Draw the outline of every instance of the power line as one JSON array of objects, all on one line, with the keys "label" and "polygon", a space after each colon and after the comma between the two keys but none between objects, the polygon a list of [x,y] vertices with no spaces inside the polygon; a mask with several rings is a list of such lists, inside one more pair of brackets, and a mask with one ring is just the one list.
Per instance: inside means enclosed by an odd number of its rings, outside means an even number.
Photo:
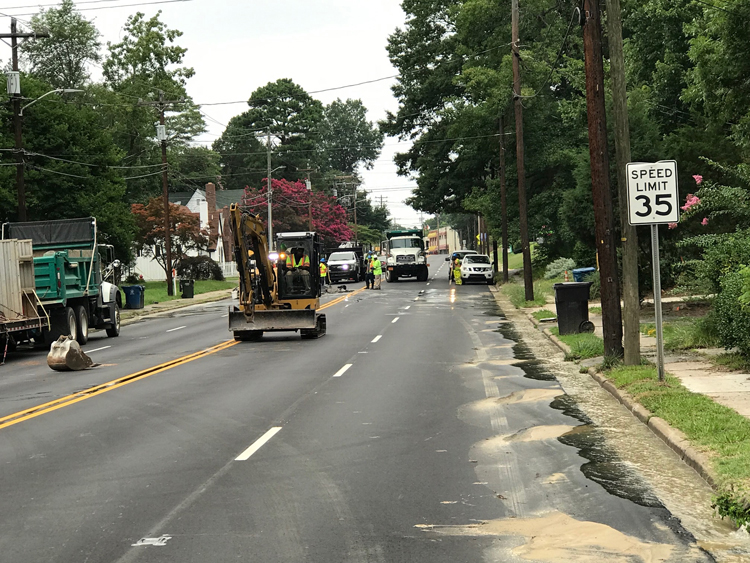
[{"label": "power line", "polygon": [[[76,9],[76,11],[89,11],[111,9],[129,7],[149,6],[153,5],[183,2],[190,2],[193,0],[160,0],[152,2],[146,2],[130,4],[121,4],[114,6],[107,6],[88,8],[84,8]],[[10,17],[20,18],[20,16],[34,16],[38,14],[38,12],[34,12],[32,13],[26,13],[13,15],[1,14]]]},{"label": "power line", "polygon": [[[34,8],[55,7],[62,5],[59,3],[52,4],[47,4],[27,5],[19,6],[5,7],[2,9],[9,10],[21,9]],[[84,1],[77,1],[75,4],[76,7],[83,4],[92,4],[110,2],[115,2],[126,1],[124,0],[88,0]]]}]

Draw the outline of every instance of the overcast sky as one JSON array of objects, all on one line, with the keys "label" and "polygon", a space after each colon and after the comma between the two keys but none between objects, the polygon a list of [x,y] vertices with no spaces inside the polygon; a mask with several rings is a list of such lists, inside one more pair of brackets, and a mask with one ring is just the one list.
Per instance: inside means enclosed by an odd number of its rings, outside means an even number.
[{"label": "overcast sky", "polygon": [[[403,27],[404,17],[399,0],[193,0],[149,5],[150,0],[80,0],[77,5],[83,15],[94,21],[102,35],[103,43],[119,41],[126,17],[140,10],[150,17],[161,9],[162,19],[169,27],[184,32],[177,44],[187,49],[185,64],[195,69],[196,75],[189,81],[188,90],[195,102],[202,104],[247,100],[254,89],[281,78],[289,78],[310,92],[392,76],[398,73],[390,62],[385,48],[388,36],[398,27]],[[408,145],[387,137],[382,154],[371,171],[363,171],[364,186],[377,204],[383,199],[395,220],[405,226],[419,224],[419,214],[402,202],[410,194],[414,181],[396,175],[393,154],[404,150]],[[368,109],[369,120],[376,121],[384,117],[387,110],[394,111],[398,108],[390,89],[395,79],[391,78],[360,86],[311,94],[326,105],[337,98],[360,98]],[[231,105],[204,106],[208,131],[199,138],[208,145],[220,135],[230,118],[246,110],[245,102]],[[0,0],[0,13],[26,19],[37,9],[28,6],[53,5],[55,0]],[[9,18],[3,17],[0,24],[4,30],[9,26]],[[1,53],[0,58],[7,60],[9,53]]]}]

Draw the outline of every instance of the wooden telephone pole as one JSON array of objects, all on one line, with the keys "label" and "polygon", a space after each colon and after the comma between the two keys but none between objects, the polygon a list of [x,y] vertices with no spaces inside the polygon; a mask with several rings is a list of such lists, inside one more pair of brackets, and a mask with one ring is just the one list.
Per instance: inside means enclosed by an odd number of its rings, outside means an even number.
[{"label": "wooden telephone pole", "polygon": [[164,208],[165,252],[165,260],[167,279],[167,292],[169,296],[174,296],[172,269],[171,242],[171,231],[168,191],[167,137],[165,126],[165,113],[167,105],[184,103],[184,100],[178,100],[168,101],[164,99],[164,91],[159,91],[159,101],[149,102],[140,101],[138,105],[147,106],[152,106],[156,108],[158,113],[160,126],[157,130],[157,138],[161,141],[162,164],[162,184]]},{"label": "wooden telephone pole", "polygon": [[[21,99],[20,91],[11,93],[13,101],[13,118],[15,145],[16,175],[16,182],[18,213],[18,221],[27,221],[25,190],[23,149],[22,134]],[[0,39],[4,39],[8,38],[11,40],[12,58],[12,70],[17,73],[19,71],[18,54],[18,39],[41,38],[48,38],[51,36],[47,33],[19,33],[17,29],[17,19],[11,18],[10,34],[0,34]]]},{"label": "wooden telephone pole", "polygon": [[602,54],[600,13],[598,0],[583,0],[583,33],[586,79],[586,89],[591,176],[595,222],[596,245],[599,257],[604,345],[604,352],[606,357],[621,357],[623,353],[622,342],[622,322],[619,285],[614,237],[612,198],[609,180],[609,170],[605,102],[604,77]]},{"label": "wooden telephone pole", "polygon": [[534,301],[533,282],[527,218],[527,201],[525,187],[524,147],[523,124],[523,111],[521,95],[519,36],[519,0],[512,0],[512,62],[514,81],[513,87],[515,107],[517,164],[518,176],[519,218],[521,241],[523,254],[525,297],[526,301]]},{"label": "wooden telephone pole", "polygon": [[624,351],[624,365],[640,365],[640,311],[638,269],[638,243],[636,227],[630,225],[628,219],[626,166],[631,160],[631,155],[622,31],[622,21],[620,0],[606,0],[607,18],[609,37],[609,49],[612,84],[616,160],[622,248]]},{"label": "wooden telephone pole", "polygon": [[499,120],[500,159],[499,170],[501,201],[501,216],[502,225],[501,229],[502,235],[502,279],[503,283],[507,283],[509,279],[508,266],[508,232],[507,209],[506,187],[505,164],[504,126],[502,115]]}]

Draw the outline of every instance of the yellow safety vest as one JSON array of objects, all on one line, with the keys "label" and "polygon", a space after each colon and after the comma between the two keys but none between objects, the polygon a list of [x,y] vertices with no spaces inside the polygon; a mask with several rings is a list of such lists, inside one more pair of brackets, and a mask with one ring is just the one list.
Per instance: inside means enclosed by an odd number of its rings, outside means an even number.
[{"label": "yellow safety vest", "polygon": [[291,254],[287,256],[286,266],[289,268],[296,268],[308,266],[310,265],[309,258],[307,255],[303,256],[299,261],[299,262],[295,264],[295,257]]},{"label": "yellow safety vest", "polygon": [[327,274],[327,266],[325,263],[321,263],[320,266],[320,275],[321,277],[325,277]]}]

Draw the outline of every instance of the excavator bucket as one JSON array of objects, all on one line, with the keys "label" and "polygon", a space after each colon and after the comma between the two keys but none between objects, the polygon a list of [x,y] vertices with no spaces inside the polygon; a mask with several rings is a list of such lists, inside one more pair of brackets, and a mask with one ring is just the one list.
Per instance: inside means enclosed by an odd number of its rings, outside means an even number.
[{"label": "excavator bucket", "polygon": [[48,366],[55,371],[76,371],[86,369],[93,366],[93,361],[82,351],[78,342],[67,336],[61,336],[57,341],[52,344],[50,351],[47,357]]},{"label": "excavator bucket", "polygon": [[249,322],[242,311],[230,311],[229,316],[229,331],[286,331],[302,329],[312,329],[316,328],[316,314],[315,310],[300,310],[283,309],[279,310],[255,310],[253,317],[253,322]]}]

